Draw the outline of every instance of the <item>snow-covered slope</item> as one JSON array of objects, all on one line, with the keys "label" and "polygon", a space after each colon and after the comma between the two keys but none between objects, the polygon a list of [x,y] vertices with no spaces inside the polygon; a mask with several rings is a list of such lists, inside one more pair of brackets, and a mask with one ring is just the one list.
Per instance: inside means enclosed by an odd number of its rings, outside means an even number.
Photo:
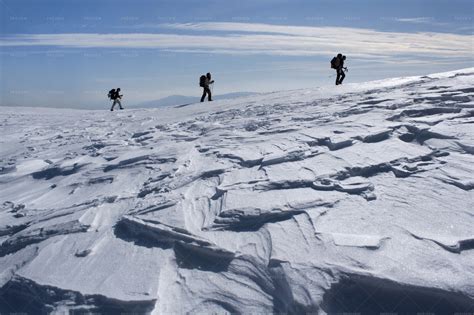
[{"label": "snow-covered slope", "polygon": [[[136,108],[156,108],[170,106],[183,107],[190,104],[200,102],[201,96],[192,96],[176,95],[172,95],[167,97],[156,100],[148,101],[140,103],[131,107]],[[258,94],[254,92],[236,92],[234,93],[230,93],[218,95],[213,95],[213,100],[233,99],[241,97],[253,95]]]},{"label": "snow-covered slope", "polygon": [[108,112],[1,107],[0,226],[0,313],[79,310],[109,313],[238,313],[437,312],[474,312],[474,202],[473,198],[474,110],[474,68],[441,74],[275,93],[187,106],[182,108],[142,109]]}]

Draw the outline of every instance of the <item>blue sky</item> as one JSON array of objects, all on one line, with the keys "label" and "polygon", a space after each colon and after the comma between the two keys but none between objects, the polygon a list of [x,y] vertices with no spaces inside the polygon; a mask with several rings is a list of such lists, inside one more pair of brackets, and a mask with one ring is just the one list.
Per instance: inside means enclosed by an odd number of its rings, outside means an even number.
[{"label": "blue sky", "polygon": [[212,72],[216,81],[215,90],[217,94],[242,91],[260,92],[313,87],[333,84],[333,72],[329,67],[330,58],[339,52],[346,54],[349,70],[346,82],[357,82],[396,76],[424,74],[474,66],[473,51],[473,3],[467,0],[433,1],[386,1],[246,0],[233,1],[223,0],[93,0],[0,0],[0,106],[43,106],[83,108],[105,108],[109,105],[105,95],[110,88],[121,87],[125,95],[124,103],[130,105],[175,94],[199,95],[198,78],[202,73]]}]

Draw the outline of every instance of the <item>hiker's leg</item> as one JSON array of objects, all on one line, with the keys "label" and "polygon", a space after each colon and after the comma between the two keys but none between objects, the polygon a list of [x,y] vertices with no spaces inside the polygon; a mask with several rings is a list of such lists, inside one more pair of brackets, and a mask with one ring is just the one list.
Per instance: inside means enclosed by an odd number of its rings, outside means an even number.
[{"label": "hiker's leg", "polygon": [[207,87],[208,101],[212,101],[212,93],[209,87],[208,89]]},{"label": "hiker's leg", "polygon": [[119,99],[117,99],[117,103],[118,103],[120,109],[124,109],[123,108]]},{"label": "hiker's leg", "polygon": [[337,73],[336,77],[336,81],[335,84],[337,85],[339,84],[340,74],[340,69],[336,69],[336,73]]},{"label": "hiker's leg", "polygon": [[203,89],[203,94],[201,98],[201,102],[204,102],[204,100],[206,96],[207,92],[205,86]]},{"label": "hiker's leg", "polygon": [[111,108],[111,110],[112,112],[116,104],[116,100],[114,100]]},{"label": "hiker's leg", "polygon": [[339,84],[343,84],[342,83],[345,77],[345,74],[343,70],[341,68],[341,77],[339,81]]}]

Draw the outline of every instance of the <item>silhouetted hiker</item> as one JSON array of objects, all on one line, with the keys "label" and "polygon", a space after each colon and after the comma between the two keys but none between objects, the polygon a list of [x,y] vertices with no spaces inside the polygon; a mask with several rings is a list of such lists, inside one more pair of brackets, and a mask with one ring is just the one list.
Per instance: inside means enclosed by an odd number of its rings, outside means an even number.
[{"label": "silhouetted hiker", "polygon": [[120,95],[120,88],[115,89],[117,90],[113,89],[110,91],[109,92],[109,98],[114,101],[110,110],[113,111],[116,104],[118,104],[120,109],[122,110],[124,109],[121,104],[120,100],[123,95]]},{"label": "silhouetted hiker", "polygon": [[331,68],[335,69],[337,74],[336,79],[336,85],[342,84],[343,80],[344,80],[345,76],[344,70],[348,69],[344,67],[344,62],[347,56],[343,56],[340,52],[338,55],[331,60]]},{"label": "silhouetted hiker", "polygon": [[200,78],[200,86],[203,87],[203,94],[201,98],[201,102],[204,102],[204,100],[206,96],[207,93],[208,97],[208,101],[212,101],[212,95],[209,85],[214,83],[214,80],[211,80],[211,74],[209,73],[205,74],[207,75],[202,75]]}]

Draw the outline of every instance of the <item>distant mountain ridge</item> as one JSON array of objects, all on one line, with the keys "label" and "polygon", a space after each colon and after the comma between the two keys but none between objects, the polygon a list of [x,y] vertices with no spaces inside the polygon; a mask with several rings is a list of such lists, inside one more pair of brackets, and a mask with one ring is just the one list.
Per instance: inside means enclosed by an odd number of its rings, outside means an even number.
[{"label": "distant mountain ridge", "polygon": [[[142,102],[132,106],[130,106],[136,108],[154,108],[158,107],[179,106],[200,102],[200,97],[198,96],[173,95],[156,100]],[[259,94],[255,92],[235,92],[219,95],[214,96],[214,100],[229,99],[234,99],[239,97],[243,97],[257,94]]]}]

